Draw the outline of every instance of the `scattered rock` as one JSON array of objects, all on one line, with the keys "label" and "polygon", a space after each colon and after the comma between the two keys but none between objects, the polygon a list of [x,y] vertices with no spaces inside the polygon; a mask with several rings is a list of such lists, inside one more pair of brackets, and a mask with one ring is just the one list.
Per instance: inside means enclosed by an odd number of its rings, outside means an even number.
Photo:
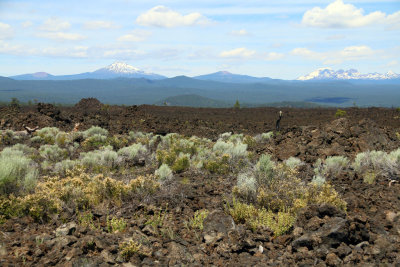
[{"label": "scattered rock", "polygon": [[333,253],[329,253],[328,255],[327,253],[326,260],[326,264],[329,266],[339,266],[342,262],[339,257],[335,254]]},{"label": "scattered rock", "polygon": [[55,233],[57,237],[61,236],[72,235],[75,230],[76,230],[77,226],[75,222],[69,222],[71,223],[64,224],[59,227],[55,230]]},{"label": "scattered rock", "polygon": [[232,217],[221,210],[215,210],[211,212],[210,212],[206,218],[203,223],[203,232],[206,233],[221,233],[226,234],[230,231],[236,230],[235,229],[235,224]]}]

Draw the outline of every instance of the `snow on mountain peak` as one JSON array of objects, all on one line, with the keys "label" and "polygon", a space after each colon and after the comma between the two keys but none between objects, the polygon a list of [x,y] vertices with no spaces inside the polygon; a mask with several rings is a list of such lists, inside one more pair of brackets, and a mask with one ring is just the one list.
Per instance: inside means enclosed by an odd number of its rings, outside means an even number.
[{"label": "snow on mountain peak", "polygon": [[336,71],[330,68],[320,68],[304,76],[299,77],[297,80],[303,80],[301,81],[310,80],[349,80],[353,79],[362,80],[360,79],[369,80],[378,80],[393,79],[400,78],[400,74],[397,74],[392,71],[387,72],[386,74],[376,73],[361,74],[358,70],[354,69],[345,70],[341,69]]},{"label": "snow on mountain peak", "polygon": [[230,75],[233,74],[227,71],[219,71],[218,73],[222,75]]},{"label": "snow on mountain peak", "polygon": [[116,62],[106,67],[105,69],[112,72],[117,73],[136,73],[140,72],[142,73],[144,72],[139,69],[134,67],[123,62]]}]

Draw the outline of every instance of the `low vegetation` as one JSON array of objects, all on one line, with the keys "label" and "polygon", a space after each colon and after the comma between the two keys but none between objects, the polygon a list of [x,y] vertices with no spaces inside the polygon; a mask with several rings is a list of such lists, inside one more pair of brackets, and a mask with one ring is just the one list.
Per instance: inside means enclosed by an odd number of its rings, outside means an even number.
[{"label": "low vegetation", "polygon": [[[270,154],[255,155],[252,149],[269,141],[273,136],[272,132],[260,134],[254,137],[240,134],[224,133],[215,141],[194,136],[187,137],[176,134],[170,134],[163,136],[139,132],[131,132],[125,136],[110,136],[107,130],[99,127],[92,127],[86,131],[69,133],[53,127],[47,127],[37,131],[33,137],[19,138],[14,131],[0,131],[2,151],[0,153],[0,221],[3,222],[13,217],[30,216],[37,221],[45,223],[55,214],[60,215],[67,211],[75,213],[78,223],[83,226],[98,229],[100,224],[95,222],[92,211],[100,207],[109,211],[113,207],[120,207],[133,199],[146,200],[159,194],[164,194],[178,184],[185,185],[190,184],[190,179],[185,178],[180,182],[180,176],[190,177],[192,175],[222,179],[235,184],[231,195],[226,198],[225,210],[238,224],[242,224],[254,231],[260,228],[269,228],[277,237],[291,230],[300,211],[311,204],[328,204],[346,212],[346,203],[329,182],[344,173],[353,172],[361,177],[366,183],[371,184],[382,177],[390,179],[396,176],[400,167],[400,149],[389,153],[378,151],[369,151],[358,154],[352,163],[347,157],[337,156],[317,160],[314,164],[314,177],[308,182],[299,178],[299,170],[305,163],[293,157],[283,162],[275,162]],[[160,233],[169,236],[174,236],[174,232],[167,227],[170,216],[167,210],[159,210],[146,219],[146,225],[150,225],[155,229],[161,228]],[[115,234],[123,232],[130,226],[124,218],[109,214],[104,228],[108,233]],[[124,260],[141,253],[141,244],[131,240],[120,244],[120,253]],[[203,231],[203,222],[210,211],[203,209],[197,211],[187,221],[188,228],[198,231]],[[68,216],[62,219],[69,221]]]}]

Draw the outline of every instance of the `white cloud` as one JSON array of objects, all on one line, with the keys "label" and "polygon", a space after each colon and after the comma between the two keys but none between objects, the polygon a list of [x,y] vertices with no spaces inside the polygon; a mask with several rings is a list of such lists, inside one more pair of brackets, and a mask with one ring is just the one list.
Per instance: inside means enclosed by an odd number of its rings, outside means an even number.
[{"label": "white cloud", "polygon": [[355,61],[359,60],[368,59],[374,56],[380,52],[372,49],[370,47],[363,45],[359,46],[350,46],[338,51],[318,52],[310,50],[306,48],[296,48],[291,51],[290,54],[303,57],[308,59],[321,61],[325,64],[339,64],[345,61]]},{"label": "white cloud", "polygon": [[39,37],[49,39],[60,41],[76,41],[85,39],[86,37],[82,35],[73,33],[57,32],[44,32],[36,34]]},{"label": "white cloud", "polygon": [[320,54],[320,53],[315,52],[310,50],[306,48],[296,48],[291,51],[291,53],[292,55],[305,57],[310,58],[318,58]]},{"label": "white cloud", "polygon": [[390,28],[397,27],[398,29],[400,22],[400,11],[391,15],[387,15],[379,10],[368,14],[364,14],[364,9],[358,8],[351,4],[346,4],[341,0],[336,0],[325,8],[315,7],[305,12],[303,16],[302,23],[308,26],[326,28],[350,28],[361,27],[374,24],[387,24]]},{"label": "white cloud", "polygon": [[258,52],[254,50],[250,50],[246,48],[242,47],[227,51],[224,51],[219,54],[219,57],[223,58],[232,59],[245,59],[252,60],[254,59],[265,60],[269,61],[278,60],[284,57],[284,54],[275,52]]},{"label": "white cloud", "polygon": [[390,29],[400,29],[400,11],[397,12],[387,16],[387,22],[389,26]]},{"label": "white cloud", "polygon": [[104,51],[103,56],[104,57],[108,58],[121,59],[128,59],[137,58],[145,55],[145,52],[139,50],[133,49],[111,49],[113,50],[108,50]]},{"label": "white cloud", "polygon": [[250,33],[244,29],[240,29],[242,30],[233,31],[232,30],[231,35],[240,36],[246,36],[250,35]]},{"label": "white cloud", "polygon": [[8,54],[20,56],[42,56],[63,57],[67,57],[80,58],[87,57],[87,52],[89,48],[84,46],[78,46],[65,48],[61,47],[55,47],[35,48],[29,47],[31,46],[10,44],[0,40],[0,53],[4,54]]},{"label": "white cloud", "polygon": [[68,21],[64,21],[58,18],[54,17],[47,19],[42,25],[40,28],[41,30],[46,31],[57,32],[67,30],[71,27],[71,25]]},{"label": "white cloud", "polygon": [[399,62],[397,60],[393,60],[389,62],[385,65],[388,67],[391,67],[399,65]]},{"label": "white cloud", "polygon": [[135,30],[130,33],[119,37],[117,40],[123,42],[139,42],[143,41],[152,34],[150,33],[152,32],[140,30]]},{"label": "white cloud", "polygon": [[86,29],[90,30],[105,29],[115,29],[120,27],[112,22],[108,21],[102,21],[98,20],[100,21],[89,21],[84,23],[83,27]]},{"label": "white cloud", "polygon": [[268,52],[270,53],[267,53],[265,57],[264,56],[265,60],[273,61],[274,60],[278,60],[284,57],[284,54],[280,53],[272,52]]},{"label": "white cloud", "polygon": [[84,58],[88,56],[87,51],[88,51],[88,47],[84,46],[74,46],[76,47],[68,48],[48,47],[44,48],[40,50],[39,54],[43,56],[63,57]]},{"label": "white cloud", "polygon": [[21,55],[27,55],[32,53],[35,51],[31,48],[24,47],[21,45],[17,45],[8,43],[4,41],[0,40],[0,53],[4,54]]},{"label": "white cloud", "polygon": [[243,48],[238,48],[227,51],[225,51],[221,52],[219,56],[223,58],[242,59],[248,59],[254,57],[256,53],[256,51],[247,49],[248,48],[241,47]]},{"label": "white cloud", "polygon": [[139,25],[146,26],[152,26],[169,28],[176,27],[184,26],[205,25],[209,24],[210,20],[201,14],[196,12],[197,13],[192,13],[185,15],[179,13],[170,9],[170,8],[161,5],[155,7],[140,15],[137,17],[136,21]]},{"label": "white cloud", "polygon": [[23,28],[27,28],[32,26],[34,24],[30,21],[25,21],[21,23],[21,25]]},{"label": "white cloud", "polygon": [[8,24],[2,23],[0,21],[0,40],[3,39],[7,39],[12,38],[13,35],[13,31],[12,27]]}]

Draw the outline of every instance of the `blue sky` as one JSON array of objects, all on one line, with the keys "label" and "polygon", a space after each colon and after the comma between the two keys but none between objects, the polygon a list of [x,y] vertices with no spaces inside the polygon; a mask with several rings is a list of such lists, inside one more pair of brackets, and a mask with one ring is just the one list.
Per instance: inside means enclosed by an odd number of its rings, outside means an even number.
[{"label": "blue sky", "polygon": [[295,0],[254,0],[250,1],[222,0],[189,1],[185,0],[147,1],[129,0],[65,1],[43,0],[37,1],[11,0],[0,0],[0,76],[6,76],[43,71],[56,75],[93,71],[117,61],[122,61],[147,71],[162,74],[170,77],[178,75],[194,76],[224,70],[236,73],[272,78],[293,79],[322,67],[330,67],[336,70],[354,68],[363,73],[392,71],[400,73],[400,0],[318,0],[299,1]]}]

